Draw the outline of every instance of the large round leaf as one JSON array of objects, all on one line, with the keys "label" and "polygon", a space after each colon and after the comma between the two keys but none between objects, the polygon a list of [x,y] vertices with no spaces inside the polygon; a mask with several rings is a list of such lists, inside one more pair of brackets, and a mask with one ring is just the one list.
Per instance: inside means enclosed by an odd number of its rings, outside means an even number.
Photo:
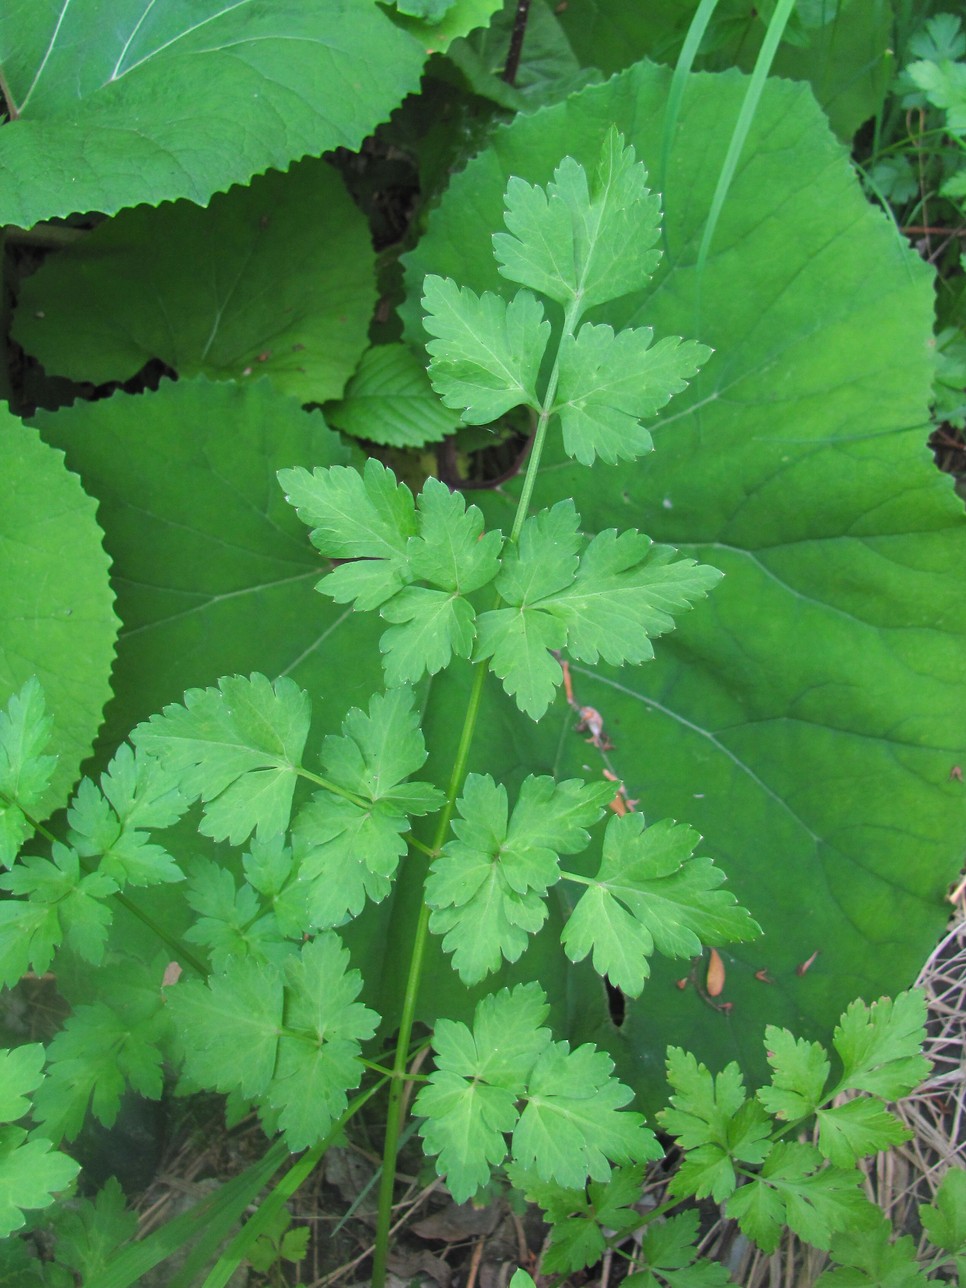
[{"label": "large round leaf", "polygon": [[368,325],[375,302],[374,259],[366,222],[345,192],[340,176],[324,162],[309,158],[284,175],[274,171],[214,198],[206,209],[185,201],[125,211],[48,260],[24,285],[16,322],[16,339],[52,373],[98,384],[132,377],[149,359],[160,359],[181,374],[245,381],[266,374],[279,388],[309,403],[340,396],[366,345]]},{"label": "large round leaf", "polygon": [[[655,426],[656,453],[635,465],[585,471],[552,454],[536,492],[540,505],[573,494],[587,530],[635,526],[725,570],[725,581],[657,648],[658,660],[640,669],[574,668],[576,701],[599,709],[616,748],[609,757],[650,820],[671,816],[697,824],[739,896],[765,928],[764,939],[726,954],[728,1012],[674,986],[688,963],[658,972],[621,1031],[641,1071],[673,1040],[718,1063],[735,1054],[754,1066],[765,1020],[825,1032],[856,993],[871,997],[908,984],[945,921],[944,889],[961,862],[965,795],[952,771],[963,746],[965,602],[960,585],[966,530],[961,504],[932,466],[924,445],[931,339],[931,273],[899,241],[882,216],[865,204],[848,163],[805,87],[769,83],[700,281],[693,267],[712,193],[747,81],[730,74],[692,78],[683,103],[667,176],[667,254],[649,292],[599,311],[615,324],[653,324],[657,334],[699,338],[717,350],[705,371]],[[408,266],[411,300],[427,270],[447,274],[476,289],[513,290],[495,271],[489,236],[501,224],[501,196],[510,174],[545,183],[565,153],[592,166],[608,123],[614,121],[653,169],[660,158],[669,73],[642,65],[558,107],[515,121],[454,182]],[[546,723],[543,761],[562,773],[603,767],[599,753],[571,730],[564,705]],[[504,491],[490,501],[491,519],[506,528],[511,498]]]},{"label": "large round leaf", "polygon": [[345,461],[346,449],[318,413],[307,413],[264,381],[245,387],[197,381],[162,384],[157,392],[81,404],[36,418],[44,438],[65,450],[69,462],[98,499],[122,622],[115,673],[115,699],[108,710],[104,741],[111,750],[137,723],[183,695],[187,687],[211,685],[222,675],[259,670],[271,676],[291,674],[315,695],[327,690],[336,663],[339,703],[375,687],[380,672],[378,657],[352,656],[352,666],[344,667],[330,633],[346,612],[312,591],[323,566],[274,476],[278,469],[294,465],[325,465]]},{"label": "large round leaf", "polygon": [[79,479],[65,468],[63,453],[43,443],[37,433],[0,407],[0,470],[5,481],[3,510],[0,514],[0,551],[3,557],[0,584],[0,706],[33,675],[41,682],[53,726],[48,752],[59,757],[39,816],[46,817],[65,802],[78,777],[81,763],[90,753],[110,691],[110,674],[118,623],[112,609],[109,566],[96,516],[96,504],[82,489]]},{"label": "large round leaf", "polygon": [[0,132],[0,222],[29,226],[42,219],[93,210],[110,214],[125,206],[184,197],[203,205],[215,193],[271,167],[284,168],[296,159],[342,146],[354,149],[416,87],[425,54],[419,41],[393,24],[379,5],[338,0],[236,0],[177,0],[154,6],[139,0],[78,0],[56,4],[9,0],[0,16],[0,68],[11,119]]}]

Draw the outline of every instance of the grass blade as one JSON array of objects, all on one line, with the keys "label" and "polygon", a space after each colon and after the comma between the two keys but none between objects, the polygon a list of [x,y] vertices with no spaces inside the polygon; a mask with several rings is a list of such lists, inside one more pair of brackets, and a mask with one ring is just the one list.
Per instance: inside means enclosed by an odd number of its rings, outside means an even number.
[{"label": "grass blade", "polygon": [[796,0],[778,0],[767,29],[729,145],[715,191],[696,261],[696,266],[699,280],[710,249],[718,221],[729,191],[773,61]]}]

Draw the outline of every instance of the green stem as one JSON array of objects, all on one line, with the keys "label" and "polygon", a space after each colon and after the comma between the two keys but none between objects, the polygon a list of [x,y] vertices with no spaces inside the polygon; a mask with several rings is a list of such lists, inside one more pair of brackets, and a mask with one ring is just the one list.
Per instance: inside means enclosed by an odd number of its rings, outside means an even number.
[{"label": "green stem", "polygon": [[[372,1288],[384,1288],[388,1256],[397,1155],[405,1108],[403,1094],[406,1083],[406,1069],[420,986],[427,942],[430,911],[424,900],[421,904],[415,933],[401,1015],[392,1078],[390,1085],[382,1170],[379,1193],[377,1227],[372,1270]],[[486,661],[475,663],[475,673],[460,740],[452,770],[445,803],[438,820],[433,849],[438,854],[446,838],[455,804],[465,773],[482,698],[483,687],[488,667]]]},{"label": "green stem", "polygon": [[517,541],[527,516],[545,444],[559,379],[560,363],[560,351],[565,339],[573,334],[582,310],[582,301],[579,295],[567,308],[562,331],[549,380],[540,411],[526,473],[509,539],[512,544]]},{"label": "green stem", "polygon": [[[372,1288],[384,1288],[386,1273],[397,1155],[405,1108],[404,1091],[407,1079],[406,1070],[429,932],[430,909],[424,901],[421,906],[414,937],[398,1033],[392,1080],[390,1084],[376,1235],[372,1269]],[[508,543],[516,543],[528,514],[543,451],[559,379],[559,354],[565,338],[573,333],[582,311],[582,294],[578,295],[567,308],[554,362],[539,412],[537,427]],[[488,663],[485,659],[475,663],[473,681],[443,808],[439,816],[431,853],[434,858],[441,852],[447,836],[456,801],[464,781],[480,709]]]}]

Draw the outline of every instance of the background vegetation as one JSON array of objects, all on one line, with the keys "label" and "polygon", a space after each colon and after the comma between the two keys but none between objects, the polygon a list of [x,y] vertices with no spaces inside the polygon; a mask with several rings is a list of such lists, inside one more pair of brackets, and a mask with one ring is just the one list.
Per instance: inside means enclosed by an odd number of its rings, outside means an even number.
[{"label": "background vegetation", "polygon": [[[696,380],[653,420],[654,458],[580,467],[551,448],[539,502],[574,497],[587,534],[629,524],[726,573],[722,585],[639,670],[572,664],[572,689],[539,725],[524,721],[498,685],[486,690],[475,756],[501,780],[613,774],[648,817],[689,821],[765,935],[720,953],[724,987],[709,988],[707,959],[658,965],[641,1000],[619,997],[553,950],[553,927],[531,947],[525,976],[505,965],[498,984],[540,974],[557,1034],[603,1047],[648,1112],[666,1101],[662,1067],[668,1042],[762,1078],[765,1024],[825,1040],[847,1003],[907,987],[945,924],[945,893],[963,861],[963,506],[928,446],[956,468],[966,414],[966,310],[962,253],[966,216],[966,34],[942,4],[871,0],[628,4],[613,0],[499,6],[492,0],[210,6],[114,4],[109,28],[94,3],[51,12],[20,0],[0,15],[0,223],[4,228],[1,456],[7,481],[0,597],[0,699],[38,677],[52,716],[56,768],[34,815],[56,818],[82,772],[99,773],[136,723],[225,674],[289,677],[316,697],[332,727],[381,684],[377,622],[314,593],[322,568],[274,477],[280,468],[385,461],[417,491],[429,474],[471,489],[490,526],[509,528],[519,491],[516,468],[532,427],[519,413],[484,428],[465,426],[428,383],[420,301],[427,272],[505,294],[490,248],[510,175],[545,185],[563,155],[593,166],[604,127],[614,123],[646,164],[664,209],[661,267],[647,289],[596,309],[594,321],[698,338],[716,351]],[[71,1007],[103,1007],[119,1034],[103,1061],[68,1070],[77,1090],[52,1139],[76,1137],[87,1110],[110,1125],[126,1082],[148,1097],[161,1093],[159,1062],[139,1059],[132,1033],[152,1047],[166,950],[133,917],[117,916],[99,950],[58,955],[56,988]],[[389,897],[347,926],[343,936],[366,981],[363,1000],[382,1015],[398,1014],[421,882],[404,873]],[[448,674],[422,683],[428,781],[444,781],[466,704],[465,681]],[[0,956],[8,989],[3,1046],[52,1036],[23,1000],[23,915],[9,899]],[[417,1018],[470,1018],[482,990],[464,988],[433,939]],[[175,940],[197,913],[174,883],[128,898]],[[191,828],[185,852],[238,870],[235,858]],[[575,731],[577,706],[603,720]],[[108,1065],[125,1075],[104,1094]]]}]

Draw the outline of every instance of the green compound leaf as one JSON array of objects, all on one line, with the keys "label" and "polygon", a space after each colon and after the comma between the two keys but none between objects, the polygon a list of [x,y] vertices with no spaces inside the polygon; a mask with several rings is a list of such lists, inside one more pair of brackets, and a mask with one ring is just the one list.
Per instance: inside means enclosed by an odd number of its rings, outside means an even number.
[{"label": "green compound leaf", "polygon": [[674,394],[681,393],[712,352],[705,345],[668,336],[653,345],[653,328],[628,329],[615,334],[609,325],[594,325],[587,323],[573,336],[565,336],[561,345],[559,386],[553,410],[560,418],[565,453],[590,467],[598,457],[607,464],[636,459],[653,449],[652,437],[642,421],[653,418]]},{"label": "green compound leaf", "polygon": [[347,1107],[347,1091],[357,1087],[364,1071],[359,1059],[361,1042],[372,1037],[381,1017],[355,1000],[363,986],[360,972],[347,969],[350,956],[335,935],[322,935],[285,963],[286,1006],[284,1016],[285,1030],[279,1042],[278,1061],[268,1095],[270,1106],[280,1111],[279,1125],[293,1151],[310,1147],[323,1137]]},{"label": "green compound leaf", "polygon": [[711,1195],[719,1203],[733,1193],[737,1179],[733,1160],[758,1164],[770,1153],[772,1123],[760,1105],[746,1097],[743,1079],[737,1064],[732,1062],[716,1078],[692,1054],[670,1047],[667,1060],[668,1080],[673,1090],[669,1107],[658,1115],[662,1127],[677,1137],[678,1145],[689,1153],[671,1182],[670,1192],[676,1198],[691,1196],[702,1198]]},{"label": "green compound leaf", "polygon": [[819,1043],[796,1038],[787,1030],[779,1029],[775,1026],[767,1026],[765,1032],[765,1045],[768,1061],[773,1068],[771,1085],[759,1089],[756,1096],[770,1114],[783,1121],[794,1122],[810,1117],[817,1107],[825,1098],[824,1093],[830,1069],[830,1065],[825,1048]]},{"label": "green compound leaf", "polygon": [[26,815],[37,816],[56,764],[57,757],[43,754],[52,733],[53,717],[47,713],[43,692],[36,678],[31,676],[18,693],[12,694],[5,709],[0,712],[0,866],[11,867],[23,842],[33,833],[33,826]]},{"label": "green compound leaf", "polygon": [[[380,640],[386,683],[393,687],[418,681],[424,673],[437,674],[454,656],[469,657],[476,636],[476,611],[463,597],[489,583],[497,574],[503,537],[499,532],[483,533],[483,514],[438,480],[430,478],[414,503],[410,489],[397,482],[393,472],[371,457],[362,475],[348,468],[282,470],[278,478],[302,520],[312,528],[312,543],[329,558],[363,560],[339,566],[318,584],[317,590],[340,603],[353,602],[360,609],[380,608],[380,615],[392,624]],[[429,581],[432,587],[412,585],[413,580]]]},{"label": "green compound leaf", "polygon": [[43,1082],[45,1053],[42,1043],[25,1044],[12,1050],[0,1050],[0,1122],[7,1123],[15,1122],[30,1111],[29,1093],[35,1090]]},{"label": "green compound leaf", "polygon": [[803,1240],[819,1248],[828,1249],[833,1235],[838,1231],[868,1224],[877,1212],[861,1192],[862,1176],[857,1169],[846,1170],[830,1167],[820,1170],[824,1161],[818,1150],[808,1144],[779,1142],[775,1144],[764,1163],[760,1175],[739,1188],[728,1201],[726,1214],[737,1220],[742,1231],[766,1253],[774,1252],[786,1225]]},{"label": "green compound leaf", "polygon": [[381,608],[382,617],[395,625],[383,634],[380,646],[385,655],[385,672],[388,685],[416,682],[425,673],[436,674],[455,656],[469,658],[475,638],[475,609],[462,597],[492,581],[499,569],[499,551],[503,541],[500,532],[483,533],[483,515],[474,505],[467,509],[464,498],[436,479],[429,479],[416,501],[419,535],[407,541],[408,572],[413,577],[430,582],[440,590],[408,585]]},{"label": "green compound leaf", "polygon": [[311,472],[301,467],[280,471],[278,476],[287,501],[294,506],[301,521],[311,528],[310,540],[326,557],[336,559],[366,559],[368,564],[338,568],[319,585],[323,592],[339,602],[354,602],[359,609],[374,609],[404,586],[406,578],[408,537],[416,535],[415,507],[411,491],[403,484],[398,484],[393,472],[371,457],[362,473],[347,467],[316,468]]},{"label": "green compound leaf", "polygon": [[58,1191],[64,1190],[78,1174],[81,1165],[65,1155],[51,1150],[51,1141],[43,1139],[26,1140],[26,1131],[7,1126],[0,1128],[0,1237],[4,1238],[25,1225],[24,1212],[48,1207],[54,1200]]},{"label": "green compound leaf", "polygon": [[370,347],[364,354],[340,401],[325,405],[325,414],[330,422],[348,435],[383,445],[401,447],[418,447],[431,442],[437,442],[455,431],[461,418],[444,406],[432,388],[424,364],[409,347],[402,344],[387,344]]},{"label": "green compound leaf", "polygon": [[256,831],[260,837],[269,837],[288,828],[296,777],[310,724],[310,704],[307,694],[285,676],[273,683],[258,674],[249,677],[223,677],[216,688],[186,692],[183,705],[172,704],[135,730],[131,737],[137,747],[157,757],[190,799],[204,801],[204,815],[200,828],[203,834],[238,845]]},{"label": "green compound leaf", "polygon": [[28,968],[41,975],[49,968],[55,951],[65,939],[71,949],[88,962],[97,965],[102,960],[113,913],[104,900],[118,888],[108,874],[97,871],[82,875],[78,853],[54,841],[51,859],[28,856],[0,878],[0,887],[20,898],[0,903],[0,958],[3,982],[10,988]]},{"label": "green compound leaf", "polygon": [[154,758],[125,744],[118,751],[100,780],[100,791],[90,779],[83,779],[68,812],[68,840],[82,858],[98,858],[98,873],[111,878],[118,890],[127,885],[139,887],[181,881],[183,875],[176,862],[162,846],[149,840],[149,829],[170,827],[186,812],[189,803],[180,790],[173,775]]},{"label": "green compound leaf", "polygon": [[915,1241],[910,1235],[894,1240],[891,1223],[883,1217],[872,1229],[850,1229],[845,1233],[833,1236],[831,1243],[831,1256],[841,1267],[824,1272],[816,1282],[815,1288],[927,1288],[927,1284],[934,1283],[919,1266]]},{"label": "green compound leaf", "polygon": [[647,188],[647,169],[635,161],[635,152],[612,127],[607,134],[590,186],[585,169],[568,155],[555,170],[553,179],[544,190],[515,177],[508,183],[505,222],[509,231],[492,236],[501,275],[531,288],[566,306],[576,302],[579,316],[588,309],[642,288],[651,277],[660,259],[660,251],[652,249],[660,236],[660,199]]},{"label": "green compound leaf", "polygon": [[424,282],[425,329],[434,337],[427,346],[431,359],[428,376],[446,406],[460,410],[466,424],[487,424],[517,406],[538,407],[537,380],[551,325],[544,319],[543,306],[527,291],[518,292],[509,303],[488,291],[480,296],[450,280],[431,275]]},{"label": "green compound leaf", "polygon": [[[364,1068],[359,1060],[360,1042],[372,1036],[379,1016],[355,1001],[362,986],[359,972],[349,969],[349,954],[335,934],[324,933],[278,965],[246,959],[229,961],[224,971],[203,982],[183,981],[167,990],[167,1002],[184,1050],[186,1075],[198,1085],[259,1102],[264,1114],[275,1116],[292,1151],[310,1147],[323,1137],[347,1106],[347,1091],[357,1087]],[[245,1060],[237,1060],[238,1050],[245,1050]]]},{"label": "green compound leaf", "polygon": [[427,1152],[438,1156],[437,1167],[457,1203],[467,1200],[490,1179],[491,1168],[502,1163],[507,1154],[506,1135],[512,1131],[520,1115],[515,1103],[523,1093],[536,1060],[551,1042],[551,1031],[542,1025],[549,1011],[543,991],[535,984],[526,984],[482,998],[476,1007],[472,1030],[467,1025],[444,1019],[437,1023],[433,1039],[437,1067],[414,1102],[414,1113],[425,1118],[419,1129]]},{"label": "green compound leaf", "polygon": [[16,316],[16,338],[50,373],[96,384],[131,379],[151,360],[160,360],[183,377],[201,376],[244,383],[264,375],[282,392],[315,404],[340,395],[365,346],[369,319],[375,303],[374,259],[366,222],[347,194],[340,175],[322,160],[309,159],[285,174],[272,172],[214,198],[204,209],[188,201],[126,210],[51,257],[24,284]]},{"label": "green compound leaf", "polygon": [[580,961],[592,951],[595,970],[631,996],[639,996],[650,970],[647,958],[656,951],[671,957],[698,956],[704,947],[756,937],[761,931],[745,909],[737,906],[734,894],[717,889],[726,878],[710,859],[691,857],[700,838],[694,830],[666,819],[646,829],[640,814],[632,813],[610,819],[605,834],[601,867],[576,905],[561,937],[570,960]]},{"label": "green compound leaf", "polygon": [[[225,971],[210,977],[206,983],[196,980],[184,980],[165,991],[166,1003],[185,1050],[185,1070],[197,1085],[224,1092],[236,1091],[248,1100],[264,1094],[271,1081],[276,1064],[278,1040],[283,1020],[284,987],[279,969],[251,959],[229,961]],[[237,1060],[237,1051],[245,1051],[245,1060]]]},{"label": "green compound leaf", "polygon": [[[0,222],[28,227],[42,219],[93,209],[111,214],[121,207],[185,197],[202,205],[215,193],[271,167],[283,169],[301,156],[359,144],[416,86],[425,55],[421,43],[395,25],[380,8],[322,1],[307,8],[296,0],[281,0],[267,7],[248,0],[226,6],[217,0],[167,5],[146,11],[139,0],[123,0],[112,6],[109,24],[93,0],[59,9],[19,0],[6,6],[0,26],[0,65],[11,118],[0,137]],[[159,104],[181,104],[177,112],[161,111]]]},{"label": "green compound leaf", "polygon": [[926,1234],[934,1245],[958,1257],[966,1257],[966,1169],[951,1167],[944,1177],[937,1192],[934,1205],[920,1205],[919,1214]]},{"label": "green compound leaf", "polygon": [[57,1212],[51,1222],[56,1241],[57,1266],[76,1271],[83,1283],[100,1282],[100,1278],[123,1244],[129,1244],[135,1234],[138,1224],[137,1214],[128,1208],[125,1196],[116,1178],[111,1177],[93,1200],[77,1199]]},{"label": "green compound leaf", "polygon": [[833,1165],[844,1168],[852,1167],[860,1158],[879,1152],[883,1152],[911,1137],[912,1133],[876,1099],[861,1098],[818,1111],[817,1118],[819,1129],[818,1146],[821,1152]]},{"label": "green compound leaf", "polygon": [[164,1040],[168,1029],[168,1018],[158,993],[142,1002],[134,1013],[99,1002],[78,1006],[48,1047],[49,1074],[35,1096],[35,1117],[55,1139],[76,1137],[83,1126],[89,1109],[106,1128],[114,1125],[126,1086],[149,1099],[159,1100],[163,1089]]},{"label": "green compound leaf", "polygon": [[540,1055],[529,1078],[526,1106],[514,1131],[512,1147],[515,1160],[545,1180],[552,1180],[565,1187],[581,1186],[588,1180],[605,1181],[610,1175],[610,1161],[621,1163],[662,1156],[662,1150],[638,1113],[620,1111],[634,1097],[630,1089],[612,1077],[613,1063],[609,1057],[589,1044],[571,1051],[568,1042],[554,1042]]},{"label": "green compound leaf", "polygon": [[507,550],[495,587],[509,607],[480,614],[476,657],[492,659],[491,666],[519,707],[537,721],[545,713],[562,679],[562,670],[551,652],[566,647],[573,657],[590,662],[641,662],[654,657],[650,639],[673,629],[675,612],[688,608],[719,580],[720,574],[712,568],[675,558],[675,551],[655,546],[640,533],[608,530],[593,538],[578,561],[576,553],[583,541],[577,531],[580,519],[571,501],[563,501],[525,521],[518,543]]},{"label": "green compound leaf", "polygon": [[889,1100],[896,1100],[912,1091],[927,1075],[931,1066],[921,1052],[926,1014],[924,993],[920,990],[910,990],[892,999],[882,998],[870,1005],[858,1000],[848,1007],[833,1035],[833,1043],[845,1067],[838,1089],[856,1089],[879,1095]]},{"label": "green compound leaf", "polygon": [[639,1202],[645,1167],[615,1168],[606,1182],[590,1182],[586,1187],[570,1189],[542,1180],[518,1164],[509,1164],[507,1174],[513,1185],[530,1201],[539,1203],[552,1227],[550,1247],[542,1255],[542,1264],[549,1273],[568,1272],[588,1267],[599,1261],[607,1246],[604,1230],[619,1232],[639,1226],[640,1215],[635,1206]]},{"label": "green compound leaf", "polygon": [[227,969],[230,959],[248,957],[261,961],[280,961],[292,951],[292,945],[284,940],[276,918],[271,912],[264,914],[262,903],[252,886],[243,883],[237,890],[234,877],[228,869],[207,862],[198,864],[192,872],[185,900],[198,915],[198,919],[183,933],[186,941],[203,945],[208,951],[212,967],[217,973]]},{"label": "green compound leaf", "polygon": [[[79,479],[66,468],[63,455],[40,440],[38,435],[0,407],[0,472],[6,483],[0,533],[4,546],[4,574],[0,591],[0,703],[4,704],[32,678],[39,680],[53,724],[46,753],[57,756],[47,789],[38,795],[36,778],[31,775],[32,814],[42,820],[65,803],[84,759],[89,755],[110,693],[110,673],[118,622],[113,611],[114,598],[109,580],[110,561],[102,545],[103,534],[95,518],[96,502],[82,490]],[[25,726],[19,736],[7,725],[6,738],[21,739],[29,735]],[[8,824],[0,824],[0,835],[9,846]],[[24,710],[15,719],[33,721],[33,715]],[[15,749],[7,743],[6,757]],[[23,840],[19,824],[14,833]]]},{"label": "green compound leaf", "polygon": [[[457,1202],[467,1199],[489,1179],[490,1170],[506,1158],[506,1134],[513,1132],[513,1154],[517,1164],[537,1177],[566,1187],[581,1186],[589,1179],[606,1180],[611,1175],[609,1162],[654,1156],[654,1139],[638,1114],[620,1111],[633,1094],[611,1076],[612,1061],[589,1045],[571,1052],[567,1042],[552,1043],[549,1030],[538,1026],[546,1014],[544,993],[531,983],[484,998],[477,1007],[472,1032],[466,1025],[442,1019],[436,1026],[437,1068],[415,1102],[414,1112],[427,1120],[420,1129],[428,1152],[439,1155],[437,1167]],[[521,1099],[527,1102],[521,1113],[516,1103]]]},{"label": "green compound leaf", "polygon": [[453,953],[453,964],[464,983],[475,984],[505,961],[516,962],[548,915],[543,896],[559,878],[558,855],[580,852],[590,839],[586,830],[599,818],[613,788],[607,783],[589,785],[575,779],[556,784],[551,778],[527,776],[509,818],[507,789],[487,775],[468,774],[457,808],[461,817],[452,824],[456,837],[432,864],[426,883],[426,901],[432,910],[429,925],[432,932],[443,936],[443,950]]},{"label": "green compound leaf", "polygon": [[662,1221],[652,1221],[644,1229],[641,1248],[641,1259],[648,1269],[626,1276],[628,1288],[683,1288],[719,1288],[732,1283],[727,1267],[717,1262],[703,1259],[697,1249],[699,1214],[694,1211],[686,1211]]},{"label": "green compound leaf", "polygon": [[768,1054],[768,1062],[774,1070],[770,1087],[760,1087],[757,1096],[769,1113],[786,1122],[799,1122],[799,1119],[811,1117],[818,1105],[827,1097],[823,1095],[828,1077],[829,1064],[826,1049],[818,1042],[809,1042],[792,1036],[788,1029],[780,1029],[771,1023],[765,1029],[765,1050]]},{"label": "green compound leaf", "polygon": [[293,849],[299,864],[298,881],[306,901],[308,925],[325,928],[339,925],[362,910],[367,898],[378,903],[388,895],[400,858],[408,847],[403,835],[409,829],[409,818],[433,812],[443,804],[444,795],[428,783],[405,781],[425,763],[427,753],[410,689],[395,689],[371,697],[368,714],[355,707],[349,711],[343,723],[341,736],[329,735],[324,740],[321,757],[325,777],[351,797],[320,791],[298,815],[293,826]]}]

